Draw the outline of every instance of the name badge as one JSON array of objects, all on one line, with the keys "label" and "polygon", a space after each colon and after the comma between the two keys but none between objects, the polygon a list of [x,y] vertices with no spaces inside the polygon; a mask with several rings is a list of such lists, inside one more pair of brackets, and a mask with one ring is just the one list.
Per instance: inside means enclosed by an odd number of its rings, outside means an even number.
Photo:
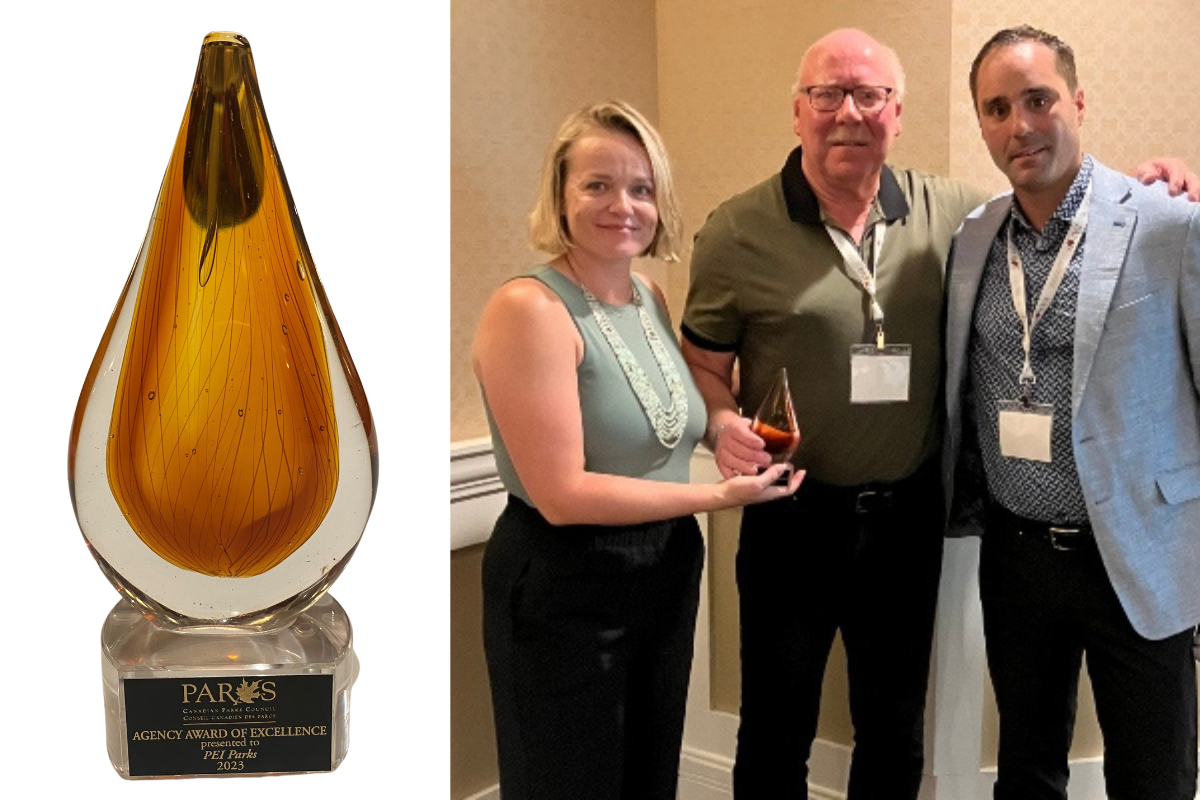
[{"label": "name badge", "polygon": [[909,389],[911,366],[911,345],[901,344],[878,347],[869,343],[851,346],[850,353],[851,393],[850,402],[854,404],[905,402],[909,401]]},{"label": "name badge", "polygon": [[1027,404],[1018,401],[998,401],[1000,447],[1002,456],[1051,463],[1051,435],[1053,416],[1053,405],[1034,403]]}]

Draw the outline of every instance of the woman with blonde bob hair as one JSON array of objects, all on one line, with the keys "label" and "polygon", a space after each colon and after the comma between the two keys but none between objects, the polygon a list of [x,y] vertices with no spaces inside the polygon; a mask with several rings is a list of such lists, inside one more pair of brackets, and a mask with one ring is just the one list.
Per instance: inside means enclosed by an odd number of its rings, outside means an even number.
[{"label": "woman with blonde bob hair", "polygon": [[564,225],[562,206],[567,157],[570,146],[583,135],[597,130],[628,134],[641,143],[651,169],[658,200],[658,224],[648,251],[639,255],[659,258],[668,262],[679,261],[678,248],[682,233],[682,225],[674,191],[674,184],[665,148],[658,133],[635,109],[620,101],[591,105],[568,117],[564,122],[545,156],[538,199],[530,216],[529,243],[534,249],[555,255],[563,255],[572,245]]},{"label": "woman with blonde bob hair", "polygon": [[786,465],[708,485],[689,484],[689,458],[705,434],[707,412],[680,353],[661,290],[631,268],[635,256],[676,260],[682,228],[661,137],[639,112],[620,101],[584,107],[564,120],[544,160],[539,198],[530,217],[530,244],[551,257],[548,262],[502,285],[485,306],[473,345],[473,366],[484,396],[499,474],[510,495],[484,555],[484,636],[496,725],[502,796],[507,800],[674,799],[703,552],[696,514],[794,494],[802,474],[775,486]]}]

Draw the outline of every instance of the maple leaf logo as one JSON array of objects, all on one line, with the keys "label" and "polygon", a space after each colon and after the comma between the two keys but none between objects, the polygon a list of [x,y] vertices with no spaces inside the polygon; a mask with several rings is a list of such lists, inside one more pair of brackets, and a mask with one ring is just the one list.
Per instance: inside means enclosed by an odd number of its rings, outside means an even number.
[{"label": "maple leaf logo", "polygon": [[236,688],[237,700],[246,704],[252,704],[254,699],[260,697],[260,693],[258,689],[260,682],[256,680],[252,683],[248,683],[244,678],[241,685]]}]

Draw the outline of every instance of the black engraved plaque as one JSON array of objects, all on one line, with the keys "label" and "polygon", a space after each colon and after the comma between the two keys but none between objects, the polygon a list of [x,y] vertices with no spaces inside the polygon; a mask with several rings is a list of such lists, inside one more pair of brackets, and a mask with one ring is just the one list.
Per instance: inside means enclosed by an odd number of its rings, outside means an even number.
[{"label": "black engraved plaque", "polygon": [[330,771],[332,767],[333,675],[273,675],[267,672],[246,675],[186,678],[123,678],[129,777],[250,774]]}]

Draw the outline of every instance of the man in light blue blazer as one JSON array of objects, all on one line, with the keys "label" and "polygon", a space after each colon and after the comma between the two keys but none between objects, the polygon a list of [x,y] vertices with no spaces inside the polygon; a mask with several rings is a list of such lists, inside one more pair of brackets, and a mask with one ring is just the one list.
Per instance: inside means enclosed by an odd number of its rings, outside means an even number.
[{"label": "man in light blue blazer", "polygon": [[943,463],[952,535],[983,533],[979,576],[987,654],[1001,724],[996,799],[1065,798],[1081,656],[1086,653],[1105,750],[1105,782],[1111,799],[1193,800],[1197,783],[1197,692],[1191,646],[1200,604],[1200,206],[1118,174],[1085,156],[1079,135],[1085,108],[1070,47],[1052,35],[1023,26],[997,33],[974,60],[970,83],[981,132],[995,163],[1010,180],[1012,191],[991,201],[964,221],[951,252],[947,295],[947,427]]}]

